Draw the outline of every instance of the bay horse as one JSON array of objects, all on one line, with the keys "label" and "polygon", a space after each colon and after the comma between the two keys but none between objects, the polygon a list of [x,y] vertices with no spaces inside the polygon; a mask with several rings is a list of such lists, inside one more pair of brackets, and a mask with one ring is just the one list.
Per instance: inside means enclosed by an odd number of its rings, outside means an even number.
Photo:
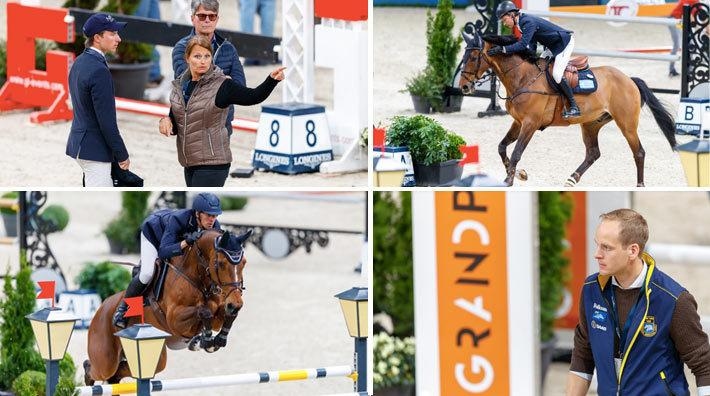
[{"label": "bay horse", "polygon": [[[502,46],[513,44],[517,40],[514,36],[482,35],[469,26],[462,32],[466,45],[462,62],[463,66],[459,87],[465,95],[474,91],[476,82],[489,75],[490,68],[506,88],[508,95],[505,102],[507,110],[514,120],[507,133],[497,147],[507,174],[504,182],[509,186],[513,184],[517,164],[534,133],[549,126],[567,126],[580,123],[586,151],[584,160],[566,182],[565,187],[573,187],[585,172],[601,155],[598,143],[598,134],[601,127],[614,120],[628,143],[636,165],[637,187],[644,187],[644,151],[637,132],[641,107],[647,103],[656,122],[671,146],[675,151],[675,123],[672,116],[659,101],[642,79],[629,77],[615,67],[605,66],[591,68],[597,81],[598,88],[594,93],[574,96],[583,115],[565,120],[560,114],[567,100],[551,88],[545,77],[545,67],[538,63],[546,63],[533,53],[487,55],[487,51],[495,45]],[[507,154],[507,146],[517,141],[510,159]]]},{"label": "bay horse", "polygon": [[[182,256],[173,257],[165,267],[164,286],[158,300],[155,296],[155,288],[159,278],[157,270],[150,288],[146,293],[149,304],[144,311],[145,322],[171,334],[166,340],[166,347],[174,350],[188,348],[195,350],[202,348],[209,352],[213,352],[226,345],[227,335],[242,306],[243,272],[246,261],[243,255],[242,243],[250,236],[251,230],[240,236],[216,230],[205,230],[195,242],[185,250]],[[120,330],[111,323],[113,315],[124,294],[120,292],[109,297],[101,304],[91,322],[88,333],[88,359],[84,363],[86,385],[93,385],[95,381],[106,381],[111,384],[118,383],[122,378],[131,376],[128,365],[124,358],[120,340],[113,334]],[[155,373],[162,371],[166,367],[167,354],[164,346]],[[129,326],[138,322],[139,317],[130,317]],[[220,332],[216,337],[212,336],[212,330]]]}]

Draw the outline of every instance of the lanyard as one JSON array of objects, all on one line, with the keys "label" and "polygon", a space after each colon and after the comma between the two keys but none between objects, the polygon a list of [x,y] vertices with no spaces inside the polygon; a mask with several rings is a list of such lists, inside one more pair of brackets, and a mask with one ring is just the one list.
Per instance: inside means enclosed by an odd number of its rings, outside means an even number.
[{"label": "lanyard", "polygon": [[644,288],[642,286],[636,301],[629,312],[622,330],[620,327],[620,321],[613,285],[610,289],[612,307],[613,313],[612,318],[617,336],[619,340],[618,351],[620,357],[623,357],[623,349],[625,345],[629,329],[633,320],[634,314],[643,294]]}]

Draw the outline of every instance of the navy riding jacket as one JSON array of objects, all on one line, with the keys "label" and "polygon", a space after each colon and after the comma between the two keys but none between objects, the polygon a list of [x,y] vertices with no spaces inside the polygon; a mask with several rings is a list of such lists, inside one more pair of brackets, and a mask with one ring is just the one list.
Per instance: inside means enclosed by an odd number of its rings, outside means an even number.
[{"label": "navy riding jacket", "polygon": [[548,49],[556,56],[562,52],[568,44],[573,32],[562,28],[542,18],[524,13],[519,14],[518,25],[522,34],[520,40],[513,44],[504,47],[506,53],[513,53],[522,51],[526,49],[536,52],[538,42]]},{"label": "navy riding jacket", "polygon": [[[165,209],[154,212],[149,215],[144,221],[141,226],[141,231],[146,237],[158,250],[158,256],[162,259],[167,259],[182,254],[182,250],[179,245],[183,239],[184,234],[196,231],[198,230],[196,215],[194,209],[181,209],[177,210]],[[212,229],[221,230],[220,222],[216,220]]]},{"label": "navy riding jacket", "polygon": [[[598,395],[603,396],[632,395],[689,395],[688,384],[684,375],[683,366],[670,335],[670,325],[678,295],[686,290],[667,275],[656,268],[654,260],[644,252],[644,260],[648,265],[646,277],[633,313],[624,344],[621,348],[621,359],[620,374],[618,380],[614,361],[616,329],[614,305],[610,303],[613,290],[611,278],[597,274],[592,275],[586,279],[582,294],[590,344],[598,377]],[[623,328],[625,324],[620,324],[618,328]]]},{"label": "navy riding jacket", "polygon": [[116,119],[116,111],[113,81],[105,59],[101,54],[91,49],[86,49],[81,55],[77,57],[70,70],[68,78],[69,88],[74,114],[65,152],[69,157],[102,162],[125,161],[129,156],[123,140],[119,132]]},{"label": "navy riding jacket", "polygon": [[[239,84],[246,86],[245,74],[236,49],[233,44],[215,32],[212,40],[213,54],[213,63],[221,69],[223,73]],[[188,40],[195,36],[194,27],[190,34],[180,39],[173,49],[172,55],[173,65],[173,70],[175,74],[175,79],[179,79],[188,67],[184,57],[186,47]],[[234,107],[230,105],[226,121],[227,130],[231,133],[231,123],[234,117]]]}]

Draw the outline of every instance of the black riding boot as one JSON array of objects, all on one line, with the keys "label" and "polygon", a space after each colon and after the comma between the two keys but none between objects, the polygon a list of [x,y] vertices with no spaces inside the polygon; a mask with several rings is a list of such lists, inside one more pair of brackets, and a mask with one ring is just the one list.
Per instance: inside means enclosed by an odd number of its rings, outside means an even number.
[{"label": "black riding boot", "polygon": [[[145,290],[147,286],[140,281],[139,276],[137,276],[132,279],[127,288],[125,292],[124,299],[127,298],[141,296]],[[119,304],[113,317],[113,323],[115,327],[121,328],[125,328],[127,325],[127,321],[124,316],[128,308],[126,301],[122,299],[121,303]]]},{"label": "black riding boot", "polygon": [[568,100],[570,105],[568,110],[563,109],[562,116],[565,119],[573,117],[580,117],[581,113],[577,104],[574,98],[573,92],[565,78],[563,77],[560,82],[560,86],[563,94]]}]

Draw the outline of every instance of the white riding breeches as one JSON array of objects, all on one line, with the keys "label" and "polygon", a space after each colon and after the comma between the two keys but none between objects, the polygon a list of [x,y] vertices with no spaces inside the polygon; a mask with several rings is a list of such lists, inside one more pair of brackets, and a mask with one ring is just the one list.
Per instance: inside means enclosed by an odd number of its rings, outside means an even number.
[{"label": "white riding breeches", "polygon": [[145,235],[141,231],[140,242],[140,269],[139,278],[140,282],[146,285],[149,284],[154,274],[154,265],[155,261],[158,257],[158,252],[155,246],[147,239]]},{"label": "white riding breeches", "polygon": [[574,46],[574,37],[575,36],[571,35],[570,40],[568,44],[562,52],[555,57],[555,63],[553,67],[552,75],[554,80],[559,84],[564,74],[565,69],[570,59]]},{"label": "white riding breeches", "polygon": [[84,183],[86,187],[113,187],[113,181],[111,177],[111,162],[101,162],[76,158],[76,161],[81,168],[84,174]]}]

